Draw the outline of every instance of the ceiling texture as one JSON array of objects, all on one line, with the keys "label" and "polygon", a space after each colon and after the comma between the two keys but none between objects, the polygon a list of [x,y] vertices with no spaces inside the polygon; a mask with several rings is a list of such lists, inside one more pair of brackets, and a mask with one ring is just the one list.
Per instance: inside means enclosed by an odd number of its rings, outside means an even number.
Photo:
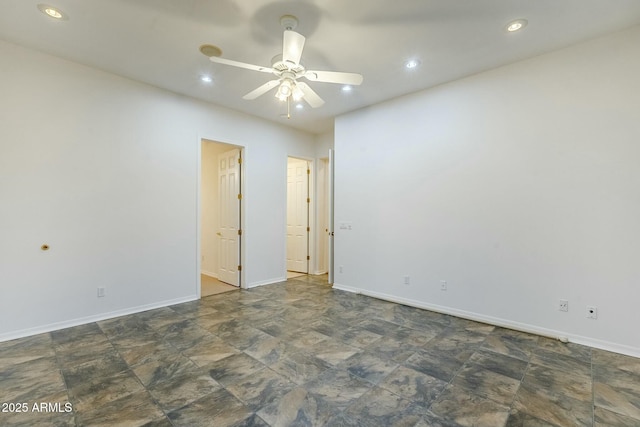
[{"label": "ceiling texture", "polygon": [[[0,0],[0,39],[31,48],[112,73],[309,132],[322,133],[332,129],[335,116],[409,93],[424,89],[640,24],[640,0],[291,0],[285,1],[243,0]],[[343,91],[341,85],[318,82],[306,82],[327,102],[315,110],[304,103],[302,109],[292,108],[291,118],[286,117],[287,106],[270,92],[252,101],[242,99],[243,95],[272,79],[272,75],[213,63],[198,50],[202,44],[213,44],[221,49],[223,58],[270,67],[272,57],[282,52],[283,29],[279,17],[294,14],[300,22],[295,30],[307,38],[301,62],[308,69],[361,73],[365,81],[349,92]],[[53,20],[38,9],[39,3],[46,3],[63,11],[67,19]],[[513,33],[506,31],[507,23],[517,19],[526,19],[529,24],[523,29]],[[420,61],[419,67],[407,69],[404,64],[411,59]],[[213,81],[206,84],[200,79],[207,74]]]}]

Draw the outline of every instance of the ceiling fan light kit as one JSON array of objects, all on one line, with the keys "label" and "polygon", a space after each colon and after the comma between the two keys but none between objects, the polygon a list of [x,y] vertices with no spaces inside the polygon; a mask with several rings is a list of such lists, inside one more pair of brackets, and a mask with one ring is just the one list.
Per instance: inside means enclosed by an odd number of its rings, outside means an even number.
[{"label": "ceiling fan light kit", "polygon": [[288,97],[292,95],[293,91],[293,87],[292,83],[290,79],[284,79],[280,85],[277,92],[276,93],[276,97],[282,101],[285,101]]},{"label": "ceiling fan light kit", "polygon": [[284,30],[282,54],[274,57],[270,68],[231,60],[220,57],[221,51],[217,47],[219,54],[211,54],[211,49],[202,49],[207,45],[203,45],[200,49],[212,62],[276,75],[276,79],[269,81],[243,96],[247,100],[253,100],[278,86],[275,97],[284,102],[290,103],[291,99],[298,101],[304,99],[313,109],[324,105],[324,101],[309,85],[297,79],[304,78],[310,81],[332,83],[354,86],[362,84],[363,78],[362,74],[330,71],[307,70],[301,63],[301,59],[306,38],[302,35],[294,31],[298,24],[297,17],[290,15],[285,15],[280,18],[280,23]]}]

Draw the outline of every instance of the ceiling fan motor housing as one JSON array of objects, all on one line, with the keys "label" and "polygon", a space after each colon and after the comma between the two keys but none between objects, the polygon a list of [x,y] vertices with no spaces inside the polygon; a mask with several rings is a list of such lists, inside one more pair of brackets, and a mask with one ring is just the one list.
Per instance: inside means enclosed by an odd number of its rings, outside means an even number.
[{"label": "ceiling fan motor housing", "polygon": [[272,58],[272,69],[278,72],[275,74],[281,77],[285,77],[285,73],[290,73],[290,78],[295,79],[305,74],[305,69],[302,63],[296,64],[287,61],[283,61],[282,54],[278,54]]}]

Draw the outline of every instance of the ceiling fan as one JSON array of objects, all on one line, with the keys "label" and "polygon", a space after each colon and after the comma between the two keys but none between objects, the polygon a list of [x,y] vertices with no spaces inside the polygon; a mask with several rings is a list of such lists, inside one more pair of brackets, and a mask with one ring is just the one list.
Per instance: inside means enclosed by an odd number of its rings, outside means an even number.
[{"label": "ceiling fan", "polygon": [[325,102],[308,84],[298,80],[303,77],[308,81],[334,83],[348,85],[361,85],[364,76],[356,73],[351,73],[328,71],[307,70],[300,62],[306,38],[294,30],[298,22],[296,17],[289,15],[283,15],[279,21],[284,29],[283,44],[283,51],[281,55],[277,55],[273,58],[271,67],[265,67],[231,60],[215,56],[209,56],[212,62],[228,65],[275,75],[275,79],[269,81],[243,96],[247,100],[253,100],[278,86],[275,96],[282,101],[287,101],[288,105],[291,99],[295,101],[303,99],[313,108],[321,107]]}]

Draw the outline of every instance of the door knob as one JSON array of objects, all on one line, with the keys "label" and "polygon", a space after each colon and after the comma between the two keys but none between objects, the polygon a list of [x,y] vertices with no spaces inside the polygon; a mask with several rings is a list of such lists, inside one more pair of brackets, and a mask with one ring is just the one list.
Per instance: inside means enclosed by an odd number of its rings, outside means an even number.
[{"label": "door knob", "polygon": [[222,234],[219,232],[216,233],[216,234],[221,237],[222,237]]}]

